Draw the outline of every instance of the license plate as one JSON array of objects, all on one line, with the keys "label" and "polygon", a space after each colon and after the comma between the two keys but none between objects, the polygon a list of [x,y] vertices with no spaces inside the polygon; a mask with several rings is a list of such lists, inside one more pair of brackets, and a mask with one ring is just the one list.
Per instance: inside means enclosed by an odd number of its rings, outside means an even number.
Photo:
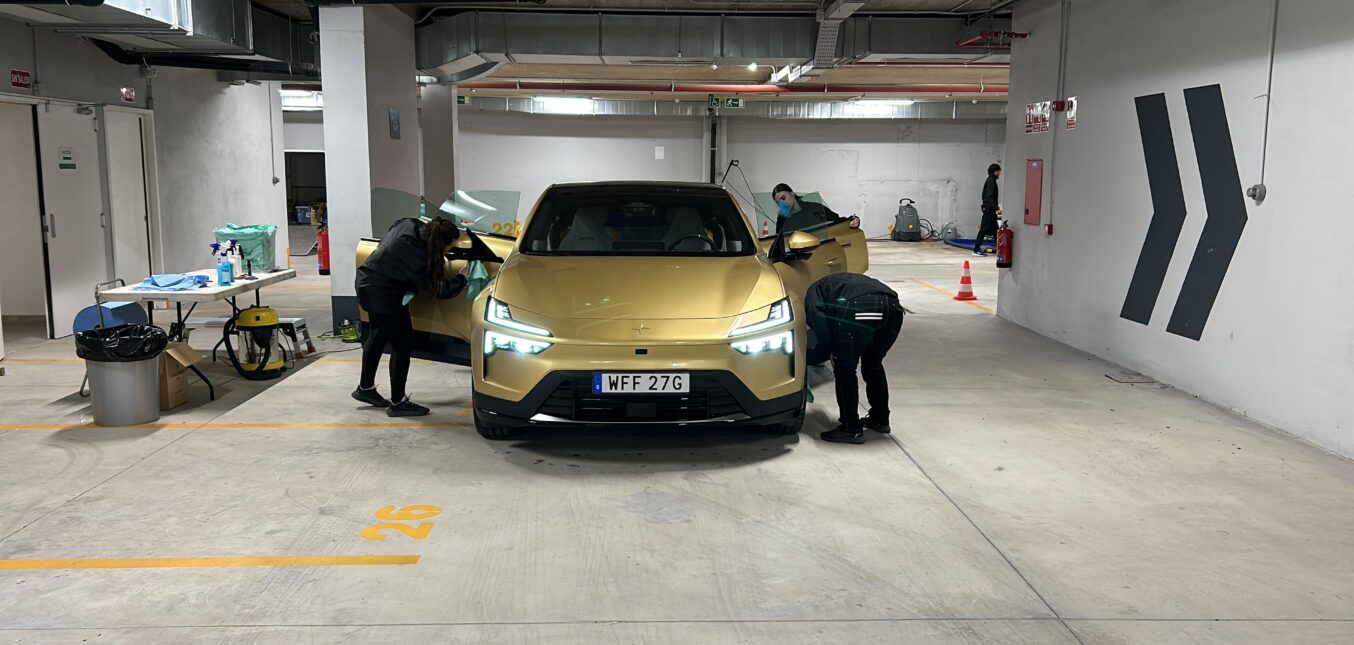
[{"label": "license plate", "polygon": [[681,394],[690,392],[690,376],[684,373],[594,373],[593,392],[608,394]]}]

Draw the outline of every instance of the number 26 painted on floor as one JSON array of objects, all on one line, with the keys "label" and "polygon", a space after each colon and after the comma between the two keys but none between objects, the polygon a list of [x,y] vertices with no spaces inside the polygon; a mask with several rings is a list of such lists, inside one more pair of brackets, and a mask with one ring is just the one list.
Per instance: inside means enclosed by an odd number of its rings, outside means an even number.
[{"label": "number 26 painted on floor", "polygon": [[[360,536],[368,540],[378,541],[386,539],[387,535],[383,531],[395,531],[413,539],[420,540],[426,539],[434,526],[434,522],[423,522],[415,526],[390,522],[384,522],[367,527],[360,532]],[[427,519],[440,515],[442,511],[441,507],[430,505],[413,505],[398,508],[392,505],[377,510],[374,514],[377,519],[403,521]]]}]

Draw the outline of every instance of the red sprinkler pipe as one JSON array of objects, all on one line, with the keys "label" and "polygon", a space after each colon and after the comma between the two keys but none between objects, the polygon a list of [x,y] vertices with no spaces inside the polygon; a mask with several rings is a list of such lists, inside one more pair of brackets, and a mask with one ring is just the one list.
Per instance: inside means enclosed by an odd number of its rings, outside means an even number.
[{"label": "red sprinkler pipe", "polygon": [[701,94],[987,94],[1006,93],[1009,87],[1005,84],[887,85],[807,85],[670,84],[570,83],[478,81],[458,84],[461,89],[490,90],[610,92],[688,93]]}]

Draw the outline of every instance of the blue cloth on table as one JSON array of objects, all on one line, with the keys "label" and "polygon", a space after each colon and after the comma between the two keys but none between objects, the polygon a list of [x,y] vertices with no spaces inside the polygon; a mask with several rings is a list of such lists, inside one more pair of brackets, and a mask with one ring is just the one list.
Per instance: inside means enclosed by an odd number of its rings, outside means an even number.
[{"label": "blue cloth on table", "polygon": [[196,289],[206,286],[209,280],[208,276],[195,274],[163,274],[148,277],[141,283],[133,287],[133,290],[142,291],[187,291]]}]

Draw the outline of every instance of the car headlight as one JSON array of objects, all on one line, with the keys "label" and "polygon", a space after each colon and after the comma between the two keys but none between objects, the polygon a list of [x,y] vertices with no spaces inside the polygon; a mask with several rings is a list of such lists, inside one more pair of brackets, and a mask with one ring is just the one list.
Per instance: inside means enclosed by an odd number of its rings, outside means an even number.
[{"label": "car headlight", "polygon": [[521,354],[536,355],[551,347],[551,343],[523,338],[486,330],[484,337],[484,355],[489,356],[501,349],[508,350]]},{"label": "car headlight", "polygon": [[787,323],[793,320],[792,308],[789,299],[784,299],[770,306],[766,320],[734,329],[729,333],[730,337],[744,336],[773,328]]},{"label": "car headlight", "polygon": [[514,330],[538,336],[550,337],[551,333],[545,329],[513,320],[509,306],[491,297],[487,301],[485,320],[490,323]]},{"label": "car headlight", "polygon": [[790,330],[776,334],[755,339],[735,342],[731,343],[732,348],[743,354],[750,355],[779,350],[792,355],[794,343],[794,330]]}]

